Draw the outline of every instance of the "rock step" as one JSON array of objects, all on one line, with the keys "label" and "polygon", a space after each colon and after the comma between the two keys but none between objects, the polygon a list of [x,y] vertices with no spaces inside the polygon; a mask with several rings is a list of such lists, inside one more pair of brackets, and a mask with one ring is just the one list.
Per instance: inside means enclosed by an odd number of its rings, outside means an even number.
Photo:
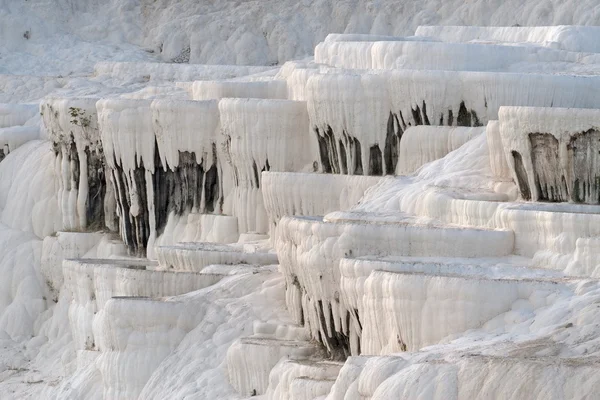
[{"label": "rock step", "polygon": [[276,80],[271,80],[247,81],[245,80],[195,81],[192,86],[192,94],[194,100],[203,100],[229,98],[252,98],[275,99],[287,99],[287,84],[285,80]]},{"label": "rock step", "polygon": [[38,104],[16,104],[0,103],[0,128],[5,128],[23,125],[24,124],[39,113],[39,108]]},{"label": "rock step", "polygon": [[[363,286],[347,284],[342,285],[342,303],[347,303],[349,308],[355,307],[350,325],[350,341],[354,345],[359,342],[361,353],[381,355],[402,351],[414,351],[429,345],[436,344],[469,330],[521,322],[533,317],[536,309],[551,305],[558,301],[574,295],[565,278],[492,278],[481,275],[433,274],[418,272],[391,272],[373,270],[364,282]],[[362,299],[356,295],[362,290]],[[353,347],[353,353],[360,350]]]},{"label": "rock step", "polygon": [[443,394],[442,398],[451,398],[461,400],[476,399],[546,399],[571,398],[590,399],[595,398],[600,388],[600,363],[598,358],[561,359],[554,357],[543,358],[497,357],[465,354],[454,358],[414,361],[409,358],[397,357],[355,357],[349,360],[341,371],[329,399],[358,398],[368,400],[379,400],[397,398],[429,398],[432,390]]},{"label": "rock step", "polygon": [[310,336],[306,327],[295,325],[291,325],[258,321],[255,321],[253,328],[254,335],[258,337],[269,337],[281,340],[301,340],[308,341],[310,340]]},{"label": "rock step", "polygon": [[312,399],[327,395],[330,391],[344,363],[321,360],[281,360],[273,369],[269,377],[269,386],[266,393],[267,399],[272,400],[297,399],[297,400]]},{"label": "rock step", "polygon": [[306,377],[296,377],[290,384],[289,400],[313,400],[329,394],[332,388],[335,383],[335,379],[317,379]]},{"label": "rock step", "polygon": [[[351,314],[351,321],[349,329],[353,338],[352,343],[358,346],[367,315],[376,305],[365,306],[367,299],[367,291],[372,289],[371,275],[380,272],[403,274],[421,274],[442,277],[463,277],[467,279],[533,281],[537,280],[555,282],[567,280],[561,272],[542,269],[527,268],[531,260],[523,257],[511,256],[498,258],[446,258],[424,257],[398,257],[376,258],[365,257],[358,259],[343,258],[340,262],[340,296],[345,308]],[[354,348],[351,353],[357,354],[360,349]],[[360,344],[364,352],[364,344]]]},{"label": "rock step", "polygon": [[[363,196],[367,189],[375,185],[386,178],[374,176],[309,173],[277,172],[269,171],[262,173],[262,190],[264,204],[271,226],[276,225],[283,216],[320,216],[338,210],[346,210],[356,204]],[[320,190],[314,190],[317,186]]]},{"label": "rock step", "polygon": [[249,273],[253,273],[253,274],[267,271],[271,271],[275,272],[279,269],[277,265],[266,265],[266,266],[254,264],[212,264],[203,268],[200,272],[200,274],[208,274],[225,275],[223,276],[242,274]]},{"label": "rock step", "polygon": [[165,227],[165,232],[155,244],[157,246],[166,246],[176,244],[180,242],[197,242],[220,243],[230,243],[237,242],[240,237],[238,230],[238,226],[237,217],[226,215],[200,214],[201,213],[192,212],[179,218],[170,218]]},{"label": "rock step", "polygon": [[243,396],[261,395],[265,393],[269,384],[269,373],[282,358],[298,360],[305,360],[320,353],[321,349],[318,345],[307,341],[289,340],[280,340],[275,338],[261,337],[248,337],[240,339],[232,344],[227,353],[227,363],[230,383]]},{"label": "rock step", "polygon": [[315,62],[341,69],[375,70],[379,69],[394,70],[401,69],[420,70],[463,71],[510,71],[513,65],[528,62],[533,65],[543,62],[554,62],[577,63],[579,59],[575,53],[550,48],[538,47],[533,58],[531,45],[515,44],[509,46],[500,44],[480,43],[452,43],[436,41],[414,40],[347,42],[326,41],[318,44],[315,48]]},{"label": "rock step", "polygon": [[346,357],[354,346],[350,344],[350,311],[340,300],[340,289],[341,277],[339,265],[342,258],[370,256],[377,257],[395,256],[414,257],[430,256],[475,258],[508,256],[512,253],[514,236],[512,231],[460,227],[403,214],[374,214],[345,212],[326,215],[327,221],[308,217],[283,217],[279,223],[274,243],[279,259],[281,269],[286,279],[286,303],[295,323],[308,325],[313,338],[322,342],[332,351],[336,348],[344,350],[340,357]]},{"label": "rock step", "polygon": [[[170,299],[154,299],[137,296],[135,297],[114,297],[107,302],[103,310],[99,312],[94,322],[94,332],[98,347],[101,352],[97,364],[101,372],[105,398],[124,400],[137,398],[150,377],[159,364],[178,346],[181,341],[199,322],[197,309],[184,302]],[[130,369],[132,365],[140,366],[133,371]]]},{"label": "rock step", "polygon": [[28,126],[14,126],[2,128],[0,126],[0,161],[10,153],[29,141],[39,139],[40,137],[40,131],[39,126],[34,125]]},{"label": "rock step", "polygon": [[156,247],[156,254],[161,268],[172,269],[178,271],[200,271],[206,266],[215,264],[228,265],[245,264],[268,265],[277,264],[278,260],[277,255],[252,246],[244,245],[225,245],[208,243],[192,242],[184,242],[169,246],[160,246]]},{"label": "rock step", "polygon": [[372,271],[403,272],[417,272],[438,275],[452,274],[476,277],[527,279],[544,279],[551,278],[558,279],[566,277],[560,271],[531,267],[532,259],[517,256],[470,258],[446,257],[374,257],[366,256],[358,258],[344,258],[340,260],[340,271],[342,278],[354,278],[367,277]]},{"label": "rock step", "polygon": [[571,26],[567,25],[555,26],[545,26],[523,27],[519,26],[507,27],[461,26],[441,26],[429,25],[427,26],[420,26],[416,29],[415,36],[429,39],[436,38],[446,42],[468,42],[475,41],[509,43],[529,43],[563,49],[568,51],[598,53],[600,52],[600,45],[593,38],[598,37],[600,31],[598,27]]},{"label": "rock step", "polygon": [[162,271],[153,269],[157,263],[143,259],[131,260],[95,259],[73,259],[63,261],[63,271],[65,279],[65,288],[73,293],[73,300],[69,308],[69,317],[76,349],[91,350],[98,347],[94,326],[107,303],[113,298],[117,297],[149,299],[184,294],[210,286],[222,279],[225,275],[215,274],[203,274],[191,272]]},{"label": "rock step", "polygon": [[271,67],[249,66],[223,65],[208,65],[172,63],[130,62],[97,62],[94,68],[94,75],[107,75],[112,78],[128,80],[136,78],[142,78],[151,81],[192,81],[208,79],[225,79],[263,72],[273,68]]}]

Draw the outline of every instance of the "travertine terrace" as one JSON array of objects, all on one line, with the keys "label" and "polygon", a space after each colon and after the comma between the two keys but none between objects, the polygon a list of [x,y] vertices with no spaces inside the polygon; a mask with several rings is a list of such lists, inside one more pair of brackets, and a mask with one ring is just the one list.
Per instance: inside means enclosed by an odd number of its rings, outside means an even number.
[{"label": "travertine terrace", "polygon": [[[96,63],[88,92],[54,92],[37,102],[0,104],[0,230],[3,280],[0,284],[0,339],[24,343],[29,360],[50,360],[55,367],[36,395],[59,399],[227,399],[257,396],[267,399],[542,399],[595,398],[600,387],[600,313],[597,304],[600,282],[600,28],[572,26],[530,27],[422,26],[410,36],[332,34],[316,46],[313,58],[262,67],[114,61]],[[177,60],[199,54],[188,48]]]}]

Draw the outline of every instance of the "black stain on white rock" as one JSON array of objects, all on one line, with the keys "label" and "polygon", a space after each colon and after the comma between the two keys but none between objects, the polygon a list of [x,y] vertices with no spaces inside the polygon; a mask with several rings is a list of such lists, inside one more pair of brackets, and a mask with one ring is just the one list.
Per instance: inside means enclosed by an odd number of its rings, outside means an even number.
[{"label": "black stain on white rock", "polygon": [[88,185],[88,195],[86,205],[87,230],[95,230],[105,228],[105,210],[104,206],[107,186],[107,182],[105,170],[105,160],[104,155],[100,148],[95,151],[91,151],[86,147],[87,163]]},{"label": "black stain on white rock", "polygon": [[[90,146],[88,143],[81,151],[85,156],[85,166],[87,178],[87,188],[88,192],[85,204],[86,219],[87,223],[85,227],[79,227],[88,231],[105,229],[105,208],[104,208],[107,183],[105,172],[106,167],[105,159],[100,142],[95,142]],[[59,156],[69,164],[69,175],[65,181],[65,190],[78,190],[80,186],[82,173],[81,168],[80,151],[73,135],[69,134],[55,137],[60,138],[53,142],[53,149],[56,156]]]},{"label": "black stain on white rock", "polygon": [[520,192],[523,199],[528,201],[531,200],[531,191],[529,186],[527,173],[524,166],[521,154],[513,149],[512,154],[514,162],[515,174],[517,178],[517,184]]},{"label": "black stain on white rock", "polygon": [[579,203],[596,204],[600,204],[600,131],[591,128],[590,130],[573,135],[567,147],[570,159],[572,181],[571,190],[571,200]]},{"label": "black stain on white rock", "polygon": [[538,201],[563,202],[568,200],[568,190],[566,180],[559,161],[559,142],[552,134],[546,133],[530,133],[529,137],[531,144],[531,157],[533,165],[534,179],[538,194]]}]

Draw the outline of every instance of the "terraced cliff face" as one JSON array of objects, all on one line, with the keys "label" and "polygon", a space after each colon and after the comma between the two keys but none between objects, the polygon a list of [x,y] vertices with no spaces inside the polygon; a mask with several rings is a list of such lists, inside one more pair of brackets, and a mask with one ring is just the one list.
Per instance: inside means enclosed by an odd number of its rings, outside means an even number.
[{"label": "terraced cliff face", "polygon": [[[600,28],[566,27],[421,27],[410,37],[334,34],[316,46],[314,59],[286,63],[280,67],[120,62],[98,63],[93,77],[74,78],[81,89],[65,88],[37,104],[1,105],[0,120],[0,270],[11,278],[0,281],[0,341],[13,344],[0,352],[19,371],[7,383],[40,398],[140,399],[173,398],[227,399],[260,395],[268,399],[511,398],[592,398],[600,385],[597,342],[600,232],[599,185],[600,79]],[[199,56],[193,45],[178,60]],[[34,374],[45,384],[31,387]]]}]

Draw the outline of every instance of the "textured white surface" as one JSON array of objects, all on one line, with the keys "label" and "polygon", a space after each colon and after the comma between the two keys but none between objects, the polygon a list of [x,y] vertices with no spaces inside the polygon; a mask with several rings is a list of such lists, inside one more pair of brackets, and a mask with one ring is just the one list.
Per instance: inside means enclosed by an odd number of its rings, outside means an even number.
[{"label": "textured white surface", "polygon": [[[595,54],[584,54],[564,51],[543,47],[513,44],[509,46],[484,43],[453,43],[430,41],[417,40],[387,41],[356,42],[350,41],[325,41],[315,47],[315,62],[343,69],[415,69],[461,71],[517,71],[525,65],[538,66],[542,69],[554,72],[577,71],[588,68],[587,64],[597,63],[600,58]],[[591,65],[587,71],[597,71],[599,67]],[[588,39],[591,44],[593,35],[589,34]]]},{"label": "textured white surface", "polygon": [[[94,153],[98,156],[102,153],[96,106],[97,98],[50,98],[40,103],[40,112],[48,137],[54,144],[55,149],[58,153],[55,162],[55,173],[59,177],[58,202],[62,215],[64,229],[77,230],[87,228],[87,218],[86,205],[89,193],[88,168],[88,156]],[[79,177],[79,181],[75,181],[75,176]],[[74,159],[76,155],[78,162]]]},{"label": "textured white surface", "polygon": [[600,52],[600,48],[595,38],[600,32],[600,27],[564,26],[553,26],[519,27],[512,26],[508,27],[458,26],[419,26],[414,35],[431,38],[436,38],[450,42],[463,42],[480,41],[516,43],[532,43],[577,52],[583,52],[596,53]]},{"label": "textured white surface", "polygon": [[229,140],[229,154],[233,169],[234,190],[232,194],[233,214],[237,216],[239,232],[268,232],[269,228],[261,190],[261,172],[269,170],[287,172],[299,171],[310,163],[311,155],[305,152],[297,153],[297,157],[287,157],[297,149],[309,149],[309,133],[308,118],[305,102],[285,100],[235,99],[224,99],[219,102],[222,130]]},{"label": "textured white surface", "polygon": [[[537,108],[531,107],[502,107],[499,113],[500,133],[507,161],[515,182],[518,182],[515,151],[521,155],[521,165],[526,175],[520,178],[528,182],[531,200],[551,200],[559,196],[563,201],[574,200],[585,203],[598,204],[600,200],[595,194],[596,166],[594,145],[600,132],[600,109]],[[551,148],[551,144],[547,142],[547,149],[536,148],[531,135],[552,135],[556,142],[556,149]],[[587,133],[589,137],[589,145],[576,141],[579,136],[584,141]],[[566,177],[566,181],[553,183],[557,176]],[[542,160],[534,165],[536,156]],[[554,190],[561,193],[546,193]],[[546,162],[545,154],[551,158]]]},{"label": "textured white surface", "polygon": [[0,104],[0,128],[3,128],[20,125],[24,125],[27,121],[35,116],[38,112],[38,108],[36,104]]},{"label": "textured white surface", "polygon": [[[518,201],[506,157],[501,106],[599,108],[598,28],[571,26],[527,28],[440,27],[413,29],[422,24],[599,24],[597,0],[399,2],[394,0],[218,2],[109,0],[101,4],[90,1],[0,1],[0,102],[0,136],[10,152],[0,165],[0,398],[152,399],[239,399],[232,382],[248,396],[257,388],[270,399],[511,398],[593,398],[598,389],[598,267],[599,207]],[[125,259],[126,247],[114,234],[63,231],[85,229],[82,204],[86,187],[68,187],[83,165],[66,165],[46,141],[28,141],[38,129],[41,138],[73,137],[76,152],[95,144],[70,118],[69,104],[98,114],[107,165],[122,168],[131,191],[127,210],[162,236],[149,238],[150,269],[124,268],[141,262]],[[172,199],[189,193],[165,184],[151,185],[163,173],[187,188],[189,153],[206,166],[216,154],[220,180],[216,214],[198,215],[202,200],[189,209],[157,210],[152,200],[156,194]],[[593,129],[595,111],[555,110],[511,114],[509,137],[526,125],[566,138],[577,128]],[[320,352],[303,361],[280,360],[281,356],[299,356],[284,345],[313,338],[341,360],[360,351],[384,356],[350,358],[343,363],[325,362]],[[60,113],[38,116],[37,104],[45,94]],[[396,174],[400,165],[412,175],[384,178],[366,175]],[[70,256],[86,260],[67,261],[64,281],[60,266]],[[389,351],[414,350],[390,358]],[[321,174],[329,163],[335,175]],[[262,64],[257,68],[222,64]],[[317,47],[317,61],[306,57]],[[160,222],[144,220],[146,212]]]},{"label": "textured white surface", "polygon": [[396,175],[405,175],[413,173],[420,167],[425,164],[443,157],[450,152],[455,150],[474,137],[483,134],[483,128],[476,128],[458,127],[454,128],[448,127],[415,126],[410,128],[405,131],[400,142],[399,161],[396,170]]}]

